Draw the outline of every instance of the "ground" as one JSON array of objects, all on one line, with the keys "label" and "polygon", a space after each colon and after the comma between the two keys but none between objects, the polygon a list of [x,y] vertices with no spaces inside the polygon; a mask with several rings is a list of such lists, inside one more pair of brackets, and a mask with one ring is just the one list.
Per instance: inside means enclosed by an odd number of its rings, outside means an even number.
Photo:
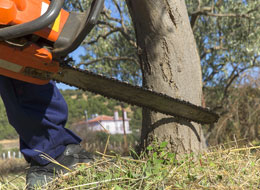
[{"label": "ground", "polygon": [[[99,157],[94,164],[80,165],[69,175],[58,178],[54,183],[50,185],[48,189],[52,190],[57,189],[114,189],[112,190],[129,189],[135,190],[138,189],[194,189],[217,189],[221,190],[230,189],[260,189],[260,146],[239,148],[237,147],[226,149],[222,147],[214,147],[207,152],[196,157],[193,155],[184,155],[181,160],[175,160],[174,154],[168,152],[165,148],[166,142],[162,144],[148,147],[150,154],[135,159],[128,157],[123,157],[116,155],[105,155],[98,153]],[[0,189],[20,189],[25,186],[24,172],[17,174],[7,174],[1,176]]]}]

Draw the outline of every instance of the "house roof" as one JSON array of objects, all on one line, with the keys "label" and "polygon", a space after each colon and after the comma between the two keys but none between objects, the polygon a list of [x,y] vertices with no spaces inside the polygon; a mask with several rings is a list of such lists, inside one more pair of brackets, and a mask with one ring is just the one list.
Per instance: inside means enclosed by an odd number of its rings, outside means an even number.
[{"label": "house roof", "polygon": [[[97,117],[87,121],[89,122],[87,123],[92,123],[100,121],[114,121],[114,117],[113,116],[99,115],[101,116],[97,116]],[[122,119],[120,116],[118,120],[122,120]]]},{"label": "house roof", "polygon": [[[88,120],[89,125],[91,123],[92,123],[104,121],[114,121],[114,117],[113,116],[101,115],[99,116],[98,116],[92,119]],[[74,125],[82,125],[86,124],[86,121],[81,121],[79,122],[78,122]],[[123,120],[121,116],[120,118],[119,116],[118,121],[122,121]],[[127,118],[126,121],[129,121],[129,118]]]},{"label": "house roof", "polygon": [[[98,116],[95,118],[88,120],[88,123],[92,123],[100,121],[114,121],[115,120],[113,116],[101,115],[99,116]],[[120,117],[119,116],[118,121],[122,121],[123,119],[124,118]],[[129,118],[124,119],[127,121],[129,121]]]}]

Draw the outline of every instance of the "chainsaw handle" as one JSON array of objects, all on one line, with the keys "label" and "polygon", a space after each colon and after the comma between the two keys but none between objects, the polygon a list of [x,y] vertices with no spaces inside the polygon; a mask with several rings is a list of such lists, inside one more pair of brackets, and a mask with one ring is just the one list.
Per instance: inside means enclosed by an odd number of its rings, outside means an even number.
[{"label": "chainsaw handle", "polygon": [[98,19],[99,16],[104,7],[104,0],[94,0],[96,1],[92,3],[91,7],[91,11],[88,19],[88,23],[94,26],[97,23]]},{"label": "chainsaw handle", "polygon": [[66,56],[71,52],[73,51],[79,46],[86,36],[93,28],[96,24],[99,16],[104,7],[104,0],[93,0],[89,9],[89,14],[87,10],[87,14],[88,13],[86,21],[81,25],[83,26],[79,28],[78,32],[74,37],[69,43],[60,45],[60,47],[55,47],[53,51],[52,52],[55,59],[57,59],[62,58]]},{"label": "chainsaw handle", "polygon": [[64,0],[52,0],[47,10],[43,15],[36,19],[32,21],[22,24],[11,26],[0,29],[0,41],[2,40],[6,40],[24,36],[35,32],[47,27],[55,21],[55,20],[58,16],[64,3]]}]

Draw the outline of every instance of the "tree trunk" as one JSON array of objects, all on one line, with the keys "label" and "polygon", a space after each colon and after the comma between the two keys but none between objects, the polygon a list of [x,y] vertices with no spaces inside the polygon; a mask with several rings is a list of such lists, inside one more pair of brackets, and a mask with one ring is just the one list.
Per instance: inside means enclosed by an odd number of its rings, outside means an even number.
[{"label": "tree trunk", "polygon": [[[149,89],[188,101],[197,105],[201,105],[202,99],[202,78],[200,62],[194,38],[189,21],[186,6],[184,0],[126,0],[134,25],[137,39],[138,49],[143,75],[143,86]],[[143,111],[143,124],[141,134],[141,147],[144,148],[151,144],[155,139],[159,142],[168,141],[168,148],[172,151],[178,154],[193,152],[199,152],[205,148],[205,141],[200,124],[184,121],[178,118],[173,118],[159,113],[155,113],[145,109]]]}]

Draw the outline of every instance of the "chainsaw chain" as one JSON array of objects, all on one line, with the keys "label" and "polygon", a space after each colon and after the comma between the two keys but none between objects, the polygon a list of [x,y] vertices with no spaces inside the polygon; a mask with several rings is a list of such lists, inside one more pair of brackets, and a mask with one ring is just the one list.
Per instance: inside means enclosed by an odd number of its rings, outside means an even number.
[{"label": "chainsaw chain", "polygon": [[[207,108],[200,107],[190,103],[190,102],[183,100],[174,98],[164,94],[149,90],[138,86],[134,86],[126,82],[123,82],[118,80],[114,78],[110,78],[103,75],[97,74],[87,70],[83,70],[78,68],[73,67],[65,63],[60,63],[61,68],[67,68],[71,70],[76,70],[74,71],[85,73],[96,77],[100,77],[106,80],[110,80],[111,82],[120,83],[122,84],[120,85],[125,85],[131,88],[140,89],[149,93],[155,94],[155,95],[164,97],[165,98],[170,99],[180,103],[185,104],[198,110],[209,113],[210,114],[215,116],[217,121],[219,117],[218,115]],[[93,90],[87,89],[84,88],[76,85],[72,85],[64,81],[60,81],[56,79],[52,79],[57,82],[61,82],[69,86],[73,86],[81,90],[91,92],[95,94],[99,94],[107,98],[111,99],[111,98],[116,100],[122,102],[122,101],[127,103],[130,105],[134,106],[134,105],[153,111],[157,113],[158,111],[143,105],[134,103],[129,99],[130,100],[121,100],[115,97],[110,96],[106,96],[108,95]],[[195,119],[191,119],[181,116],[174,115],[174,117],[178,120],[184,120],[188,122],[194,121],[195,122],[202,124],[208,124]],[[161,113],[172,116],[174,114],[170,113],[161,111],[159,112]]]}]

